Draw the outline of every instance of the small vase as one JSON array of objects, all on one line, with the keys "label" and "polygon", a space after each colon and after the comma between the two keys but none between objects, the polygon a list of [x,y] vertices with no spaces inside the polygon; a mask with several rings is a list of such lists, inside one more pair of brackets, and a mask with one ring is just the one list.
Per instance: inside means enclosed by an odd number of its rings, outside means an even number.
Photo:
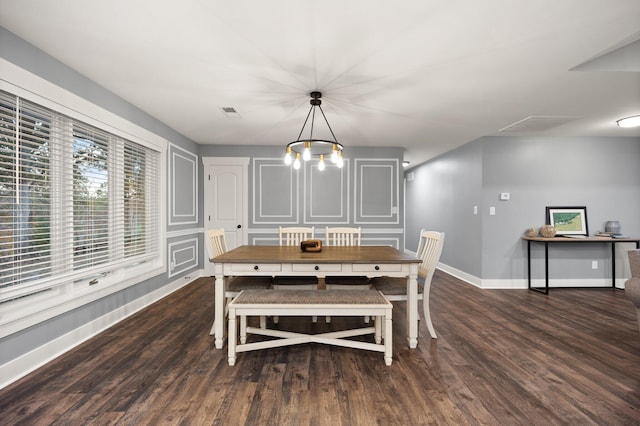
[{"label": "small vase", "polygon": [[605,232],[615,234],[620,234],[621,228],[619,221],[607,221],[605,224]]},{"label": "small vase", "polygon": [[556,232],[555,228],[551,225],[545,225],[540,228],[540,233],[543,237],[550,238],[555,236]]}]

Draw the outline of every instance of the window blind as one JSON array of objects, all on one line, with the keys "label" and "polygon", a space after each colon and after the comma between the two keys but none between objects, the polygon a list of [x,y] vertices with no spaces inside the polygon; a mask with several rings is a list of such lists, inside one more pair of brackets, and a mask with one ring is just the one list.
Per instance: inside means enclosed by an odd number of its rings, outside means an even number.
[{"label": "window blind", "polygon": [[69,284],[84,283],[91,285],[99,283],[100,278],[118,270],[149,261],[160,254],[160,243],[158,235],[160,199],[157,185],[160,165],[160,152],[0,90],[0,303],[19,299],[63,286],[69,291]]}]

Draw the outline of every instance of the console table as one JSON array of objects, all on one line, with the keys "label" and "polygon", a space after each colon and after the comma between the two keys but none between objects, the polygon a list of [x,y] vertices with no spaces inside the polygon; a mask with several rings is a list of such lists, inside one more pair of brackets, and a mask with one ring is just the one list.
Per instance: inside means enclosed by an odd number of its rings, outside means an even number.
[{"label": "console table", "polygon": [[[566,244],[586,244],[590,243],[611,244],[612,279],[612,288],[615,288],[615,247],[616,243],[635,243],[636,249],[640,248],[640,238],[622,238],[600,237],[586,237],[582,238],[562,237],[553,237],[549,238],[541,237],[525,237],[521,238],[527,242],[527,262],[528,284],[529,289],[547,294],[549,293],[549,269],[548,265],[549,249],[549,244],[561,243]],[[531,287],[531,243],[537,243],[544,244],[545,257],[544,261],[545,273],[545,287]]]}]

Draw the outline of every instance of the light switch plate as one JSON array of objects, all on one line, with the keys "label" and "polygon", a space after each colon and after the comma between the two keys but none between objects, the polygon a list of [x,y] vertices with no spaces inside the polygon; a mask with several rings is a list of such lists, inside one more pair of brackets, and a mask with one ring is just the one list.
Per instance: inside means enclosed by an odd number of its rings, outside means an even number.
[{"label": "light switch plate", "polygon": [[510,193],[506,192],[502,192],[501,194],[500,192],[500,200],[505,201],[511,200],[510,199]]}]

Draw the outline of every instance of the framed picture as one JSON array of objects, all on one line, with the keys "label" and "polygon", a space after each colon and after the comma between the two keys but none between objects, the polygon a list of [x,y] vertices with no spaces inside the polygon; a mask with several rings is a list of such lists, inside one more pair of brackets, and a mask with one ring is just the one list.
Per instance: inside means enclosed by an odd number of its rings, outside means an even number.
[{"label": "framed picture", "polygon": [[587,210],[585,206],[579,207],[546,207],[547,224],[554,226],[556,230],[556,235],[581,235],[588,236]]}]

